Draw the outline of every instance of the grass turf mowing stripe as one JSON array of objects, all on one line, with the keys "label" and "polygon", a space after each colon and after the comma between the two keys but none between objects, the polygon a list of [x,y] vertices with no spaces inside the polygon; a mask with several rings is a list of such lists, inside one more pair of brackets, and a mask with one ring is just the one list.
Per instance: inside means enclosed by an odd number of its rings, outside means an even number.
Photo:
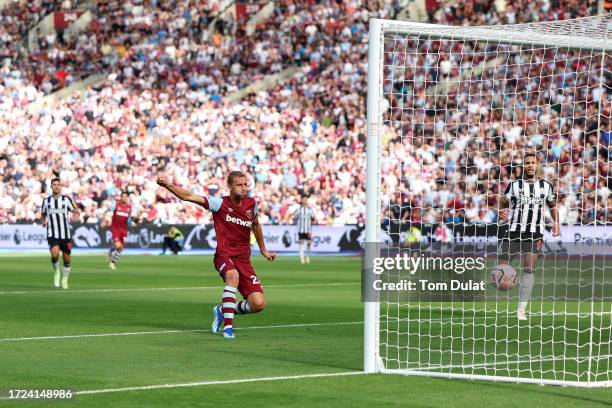
[{"label": "grass turf mowing stripe", "polygon": [[[153,331],[132,332],[112,333],[89,334],[71,335],[47,336],[12,338],[0,338],[0,342],[12,342],[34,340],[45,340],[66,339],[79,338],[102,337],[125,336],[150,335],[161,334],[204,332],[210,332],[210,329],[193,329],[191,330],[175,330]],[[312,327],[334,325],[348,325],[363,324],[363,321],[356,321],[354,322],[338,322],[316,323],[277,325],[246,327],[239,327],[235,330],[251,330],[258,329],[281,328]],[[450,317],[429,319],[428,322],[435,321],[448,321],[454,319]],[[495,316],[482,317],[477,317],[473,320],[486,320]]]},{"label": "grass turf mowing stripe", "polygon": [[[194,329],[190,330],[175,330],[153,331],[134,332],[114,333],[88,334],[76,335],[54,336],[29,337],[15,338],[8,338],[0,339],[0,342],[12,342],[34,340],[47,340],[66,339],[81,338],[102,337],[125,336],[147,335],[154,334],[192,333],[197,332],[211,332],[211,329]],[[337,322],[315,323],[294,324],[280,325],[257,326],[236,328],[236,330],[260,330],[265,329],[288,328],[311,327],[338,325],[350,325],[363,324],[362,320],[357,322]]]},{"label": "grass turf mowing stripe", "polygon": [[260,377],[243,379],[231,380],[204,381],[198,382],[171,384],[165,384],[116,388],[92,390],[78,391],[74,394],[79,395],[85,395],[107,393],[133,391],[167,388],[192,387],[200,386],[234,384],[242,383],[259,382],[276,381],[313,378],[348,376],[365,374],[361,371],[350,371],[348,372],[326,373],[309,374],[290,376],[266,377]]},{"label": "grass turf mowing stripe", "polygon": [[[0,342],[11,342],[35,340],[45,340],[66,339],[81,338],[102,337],[125,336],[150,335],[161,334],[186,333],[205,332],[210,332],[210,329],[194,329],[190,330],[175,330],[153,331],[131,332],[110,333],[90,334],[69,335],[47,336],[12,338],[0,338]],[[235,329],[237,330],[252,330],[259,329],[282,328],[312,327],[334,325],[346,325],[363,324],[363,321],[357,321],[353,322],[338,322],[316,323],[277,325],[246,327],[241,327]],[[414,323],[458,320],[462,318],[458,316],[456,317],[446,317],[430,319],[417,319],[410,321]],[[479,316],[469,319],[472,321],[494,319],[498,317],[494,316]]]},{"label": "grass turf mowing stripe", "polygon": [[[87,289],[65,290],[58,289],[52,290],[26,291],[8,291],[0,292],[0,295],[32,294],[45,293],[66,293],[64,294],[75,293],[102,292],[120,292],[143,291],[160,291],[185,290],[220,289],[222,286],[221,284],[216,286],[205,286],[183,287],[149,288],[120,288],[98,289]],[[332,283],[310,284],[298,284],[276,285],[266,285],[265,288],[289,288],[294,287],[298,288],[303,287],[321,287],[334,286],[357,285],[361,282],[330,282]]]},{"label": "grass turf mowing stripe", "polygon": [[[565,358],[561,356],[557,357],[551,356],[544,356],[540,358],[521,360],[514,360],[490,362],[464,365],[457,365],[459,364],[442,366],[438,365],[405,369],[408,371],[432,371],[458,368],[462,369],[471,368],[481,368],[501,365],[503,366],[517,364],[525,364],[539,362],[568,361],[588,361],[589,357],[588,356],[578,359],[574,357]],[[606,359],[612,357],[612,355],[605,355],[601,356],[597,356],[597,359]]]}]

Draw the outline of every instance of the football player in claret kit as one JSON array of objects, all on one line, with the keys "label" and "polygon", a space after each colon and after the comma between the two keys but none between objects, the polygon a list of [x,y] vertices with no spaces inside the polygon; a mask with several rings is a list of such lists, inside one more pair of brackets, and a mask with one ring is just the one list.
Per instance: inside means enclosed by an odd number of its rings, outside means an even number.
[{"label": "football player in claret kit", "polygon": [[[262,229],[258,221],[258,209],[256,201],[248,195],[248,185],[247,176],[239,171],[233,171],[227,176],[228,195],[220,198],[211,196],[205,197],[197,195],[183,188],[171,184],[163,177],[158,178],[157,183],[168,190],[183,201],[189,201],[200,205],[212,212],[217,242],[217,246],[214,258],[214,266],[225,282],[221,304],[214,307],[212,329],[213,333],[218,333],[223,325],[224,338],[235,338],[233,327],[234,313],[242,314],[255,313],[262,311],[264,307],[264,297],[262,285],[251,264],[250,233],[252,229],[262,255],[269,261],[275,260],[276,254],[266,250]],[[236,290],[242,294],[244,299],[236,304]]]},{"label": "football player in claret kit", "polygon": [[109,252],[109,267],[114,270],[116,269],[116,265],[124,247],[128,232],[128,228],[131,218],[132,207],[129,198],[129,193],[125,191],[121,193],[120,200],[117,201],[112,215],[112,219],[110,228],[112,236],[113,243]]}]

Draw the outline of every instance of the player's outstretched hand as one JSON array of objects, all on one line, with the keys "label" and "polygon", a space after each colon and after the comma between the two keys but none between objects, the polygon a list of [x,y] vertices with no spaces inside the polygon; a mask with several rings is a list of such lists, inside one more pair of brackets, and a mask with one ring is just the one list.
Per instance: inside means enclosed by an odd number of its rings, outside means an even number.
[{"label": "player's outstretched hand", "polygon": [[157,184],[160,186],[165,188],[170,185],[169,181],[163,176],[159,176],[157,179]]},{"label": "player's outstretched hand", "polygon": [[272,261],[276,258],[277,254],[272,252],[266,251],[264,251],[261,253],[267,260]]}]

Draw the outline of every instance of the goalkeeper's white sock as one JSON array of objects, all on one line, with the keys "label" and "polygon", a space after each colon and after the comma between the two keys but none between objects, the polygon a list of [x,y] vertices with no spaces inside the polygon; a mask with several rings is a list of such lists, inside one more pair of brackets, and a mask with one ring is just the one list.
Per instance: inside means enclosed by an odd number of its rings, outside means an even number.
[{"label": "goalkeeper's white sock", "polygon": [[520,280],[519,299],[518,309],[525,310],[530,299],[532,290],[534,285],[534,274],[526,271],[525,272]]},{"label": "goalkeeper's white sock", "polygon": [[299,245],[299,251],[301,262],[302,263],[306,262],[305,261],[304,254],[304,245],[305,244],[301,243]]}]

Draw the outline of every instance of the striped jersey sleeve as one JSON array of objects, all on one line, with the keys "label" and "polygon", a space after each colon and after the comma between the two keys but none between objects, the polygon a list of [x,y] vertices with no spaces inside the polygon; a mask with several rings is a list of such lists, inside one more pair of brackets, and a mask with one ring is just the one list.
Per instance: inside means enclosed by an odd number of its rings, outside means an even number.
[{"label": "striped jersey sleeve", "polygon": [[546,202],[548,203],[552,203],[556,201],[556,194],[555,194],[553,189],[552,184],[547,181],[545,181],[545,183],[547,187]]},{"label": "striped jersey sleeve", "polygon": [[507,185],[505,190],[503,194],[505,198],[509,201],[511,200],[512,196],[512,187],[514,182],[512,182]]},{"label": "striped jersey sleeve", "polygon": [[76,210],[76,207],[73,200],[69,197],[67,196],[63,196],[64,200],[65,200],[68,211],[73,212]]}]

